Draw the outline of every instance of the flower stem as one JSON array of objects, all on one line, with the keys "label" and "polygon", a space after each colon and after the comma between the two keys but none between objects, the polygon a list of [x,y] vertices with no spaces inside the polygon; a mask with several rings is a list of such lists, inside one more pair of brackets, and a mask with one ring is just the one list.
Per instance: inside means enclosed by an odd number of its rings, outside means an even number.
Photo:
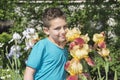
[{"label": "flower stem", "polygon": [[107,60],[105,63],[105,69],[106,79],[104,80],[108,80],[108,76],[109,66],[109,62]]},{"label": "flower stem", "polygon": [[98,65],[97,69],[98,67],[98,75],[100,80],[103,78],[101,78],[100,67]]}]

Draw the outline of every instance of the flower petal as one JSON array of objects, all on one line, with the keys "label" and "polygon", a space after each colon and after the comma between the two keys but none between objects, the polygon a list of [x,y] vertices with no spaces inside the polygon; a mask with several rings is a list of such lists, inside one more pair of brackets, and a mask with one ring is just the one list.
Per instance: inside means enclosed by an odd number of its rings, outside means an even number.
[{"label": "flower petal", "polygon": [[87,58],[84,58],[86,62],[87,60],[88,65],[93,66],[95,66],[95,64],[93,60],[89,57],[85,57]]},{"label": "flower petal", "polygon": [[72,75],[68,76],[67,80],[78,80],[78,76],[76,75]]}]

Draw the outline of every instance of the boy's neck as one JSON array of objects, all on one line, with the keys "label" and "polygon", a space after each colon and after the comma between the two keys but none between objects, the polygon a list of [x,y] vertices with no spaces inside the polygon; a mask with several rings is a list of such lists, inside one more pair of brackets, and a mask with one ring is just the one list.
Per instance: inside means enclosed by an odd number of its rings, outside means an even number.
[{"label": "boy's neck", "polygon": [[63,49],[64,49],[66,42],[66,41],[60,43],[59,41],[59,43],[54,41],[54,40],[49,37],[47,38],[57,46]]}]

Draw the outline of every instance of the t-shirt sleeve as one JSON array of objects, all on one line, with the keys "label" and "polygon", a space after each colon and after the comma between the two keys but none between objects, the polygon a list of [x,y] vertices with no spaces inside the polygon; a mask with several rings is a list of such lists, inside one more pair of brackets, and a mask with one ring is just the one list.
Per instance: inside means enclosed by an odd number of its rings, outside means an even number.
[{"label": "t-shirt sleeve", "polygon": [[37,69],[39,69],[37,68],[41,66],[42,57],[44,50],[44,48],[43,43],[37,43],[32,49],[28,58],[26,65],[32,68]]}]

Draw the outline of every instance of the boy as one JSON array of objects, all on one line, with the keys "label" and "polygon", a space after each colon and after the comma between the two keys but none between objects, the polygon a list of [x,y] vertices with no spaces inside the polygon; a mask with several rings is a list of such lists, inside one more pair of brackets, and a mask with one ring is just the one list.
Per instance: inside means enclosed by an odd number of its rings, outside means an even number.
[{"label": "boy", "polygon": [[48,35],[48,37],[37,42],[35,46],[33,48],[30,54],[28,59],[26,68],[24,76],[24,80],[66,80],[66,76],[64,68],[65,64],[67,60],[67,51],[64,47],[66,42],[66,36],[65,38],[67,27],[66,17],[65,14],[58,8],[47,8],[43,14],[42,18],[44,27],[43,28],[44,32]]}]

